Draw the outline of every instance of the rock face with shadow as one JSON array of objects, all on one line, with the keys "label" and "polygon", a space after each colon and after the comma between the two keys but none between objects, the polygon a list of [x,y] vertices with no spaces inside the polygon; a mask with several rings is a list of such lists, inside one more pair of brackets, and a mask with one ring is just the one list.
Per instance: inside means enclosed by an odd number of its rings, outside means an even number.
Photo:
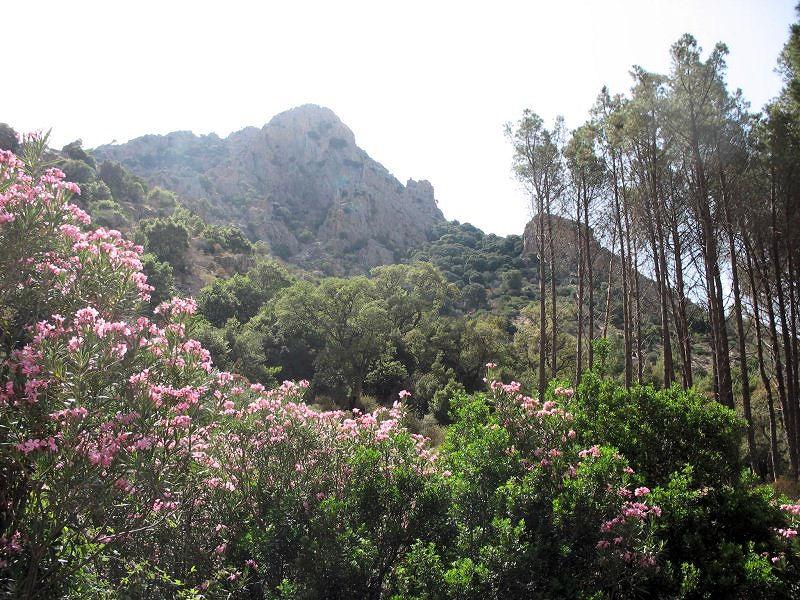
[{"label": "rock face with shadow", "polygon": [[102,146],[92,151],[98,161],[116,161],[148,182],[176,192],[185,205],[211,223],[237,225],[253,240],[267,241],[273,253],[293,263],[329,274],[348,274],[362,272],[376,265],[396,262],[410,250],[427,241],[433,227],[444,220],[429,182],[410,180],[404,185],[357,146],[353,132],[328,108],[306,104],[277,115],[264,128],[248,127],[223,139],[214,134],[199,136],[186,132],[144,136],[123,144]]}]

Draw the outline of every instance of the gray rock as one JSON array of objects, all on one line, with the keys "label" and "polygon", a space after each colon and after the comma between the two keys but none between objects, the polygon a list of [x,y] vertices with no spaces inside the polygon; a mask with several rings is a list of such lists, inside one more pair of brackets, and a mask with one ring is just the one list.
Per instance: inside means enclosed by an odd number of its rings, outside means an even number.
[{"label": "gray rock", "polygon": [[405,186],[357,146],[353,132],[328,108],[306,104],[277,115],[263,128],[248,127],[223,139],[213,134],[200,136],[187,132],[143,136],[124,144],[101,146],[93,151],[98,160],[115,160],[150,183],[175,191],[184,204],[210,222],[240,226],[252,240],[266,240],[274,252],[289,261],[328,273],[348,274],[396,261],[400,256],[425,242],[432,227],[443,220],[430,182],[409,180]]}]

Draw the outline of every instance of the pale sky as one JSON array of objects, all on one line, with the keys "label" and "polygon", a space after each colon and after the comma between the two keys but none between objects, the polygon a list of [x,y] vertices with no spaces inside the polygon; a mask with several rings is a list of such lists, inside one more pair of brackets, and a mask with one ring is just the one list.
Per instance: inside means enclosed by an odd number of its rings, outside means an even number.
[{"label": "pale sky", "polygon": [[580,126],[604,83],[614,92],[626,92],[630,86],[629,69],[634,63],[655,71],[667,72],[670,45],[686,32],[691,32],[708,52],[718,40],[729,46],[729,87],[740,87],[756,109],[776,95],[782,84],[773,68],[793,22],[795,0],[590,0],[451,2],[442,0],[298,1],[225,2],[124,0],[53,2],[29,0],[4,3],[1,45],[5,55],[0,103],[0,119],[23,131],[52,128],[56,147],[80,137],[88,147],[148,134],[183,130],[224,135],[249,125],[261,126],[280,111],[309,102],[330,107],[354,131],[357,143],[399,179],[430,179],[444,215],[498,234],[521,233],[529,214],[527,200],[510,174],[511,150],[503,134],[503,123],[517,119],[524,108],[532,108],[548,121],[562,113],[569,128]]}]

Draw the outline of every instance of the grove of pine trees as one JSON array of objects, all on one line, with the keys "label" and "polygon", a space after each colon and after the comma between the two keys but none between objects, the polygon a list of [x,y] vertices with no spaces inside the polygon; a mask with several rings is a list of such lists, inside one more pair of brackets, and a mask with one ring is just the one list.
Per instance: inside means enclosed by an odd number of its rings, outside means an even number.
[{"label": "grove of pine trees", "polygon": [[[617,290],[621,297],[625,387],[643,382],[643,311],[657,309],[662,383],[665,388],[675,384],[687,389],[698,383],[697,370],[709,358],[708,390],[720,404],[740,410],[747,423],[747,441],[751,464],[755,465],[755,444],[752,408],[752,392],[758,387],[766,399],[770,441],[770,475],[797,478],[800,407],[798,328],[800,293],[798,286],[800,203],[800,28],[795,25],[779,61],[786,87],[761,113],[753,112],[739,90],[731,91],[726,84],[726,47],[720,43],[706,56],[694,38],[686,34],[671,47],[671,70],[664,75],[633,67],[633,84],[628,96],[601,90],[588,121],[566,136],[561,118],[549,130],[540,117],[530,110],[506,130],[514,147],[514,172],[530,193],[536,226],[539,267],[539,392],[542,396],[547,378],[547,343],[557,338],[556,310],[548,323],[547,304],[555,305],[555,293],[547,294],[548,277],[553,291],[558,269],[551,223],[558,216],[573,220],[578,265],[569,265],[577,275],[576,310],[575,380],[596,361],[593,340],[607,336],[608,310],[596,296],[598,263],[590,239],[594,231],[612,251],[607,293]],[[651,276],[654,283],[651,295],[644,292],[640,272]],[[789,465],[783,466],[778,448],[786,445]],[[555,374],[556,358],[554,350],[549,365]]]}]

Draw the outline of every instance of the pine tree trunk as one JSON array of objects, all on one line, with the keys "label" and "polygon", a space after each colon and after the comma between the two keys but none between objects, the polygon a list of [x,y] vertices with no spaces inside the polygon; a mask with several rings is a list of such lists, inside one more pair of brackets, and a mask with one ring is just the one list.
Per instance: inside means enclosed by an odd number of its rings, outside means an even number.
[{"label": "pine tree trunk", "polygon": [[545,220],[543,199],[538,195],[538,239],[539,277],[540,322],[539,333],[539,397],[540,401],[544,401],[546,382],[545,366],[546,362],[546,332],[545,328],[546,320],[546,307],[545,258]]},{"label": "pine tree trunk", "polygon": [[747,363],[746,346],[746,341],[743,322],[741,295],[739,282],[736,247],[733,232],[729,227],[728,236],[731,265],[732,282],[734,295],[734,306],[739,352],[740,372],[742,388],[742,405],[744,417],[747,424],[746,438],[747,437],[749,460],[752,470],[756,472],[755,458],[756,450],[751,408],[750,382]]},{"label": "pine tree trunk", "polygon": [[786,372],[786,413],[783,420],[787,423],[787,430],[791,436],[795,457],[793,468],[793,474],[796,479],[798,472],[797,439],[797,423],[796,392],[794,384],[792,343],[788,325],[786,306],[783,287],[783,275],[780,263],[780,259],[777,249],[777,232],[773,228],[772,243],[772,255],[773,273],[775,280],[775,290],[778,307],[778,317],[780,321]]},{"label": "pine tree trunk", "polygon": [[609,326],[611,305],[612,291],[613,274],[617,232],[616,227],[613,227],[612,235],[611,254],[609,259],[608,276],[606,295],[606,303],[602,334],[603,339],[607,338],[608,326]]},{"label": "pine tree trunk", "polygon": [[[783,424],[789,452],[792,479],[797,479],[797,451],[794,432],[794,420],[789,418],[789,413],[783,367],[781,359],[779,340],[777,330],[772,291],[766,264],[766,257],[762,255],[760,269],[765,292],[765,303],[767,311],[772,350],[772,358],[777,386]],[[755,256],[758,264],[758,255]]]},{"label": "pine tree trunk", "polygon": [[[797,284],[791,247],[786,239],[787,274],[788,274],[786,283],[789,295],[789,333],[791,340],[793,362],[792,366],[794,398],[795,429],[798,447],[800,445],[800,383],[798,380],[800,368],[798,350],[797,321],[797,312],[795,288]],[[799,464],[797,469],[800,469],[800,455],[798,459]]]},{"label": "pine tree trunk", "polygon": [[577,187],[578,195],[576,202],[576,232],[578,252],[578,282],[577,305],[577,324],[576,347],[576,384],[580,382],[583,368],[583,356],[584,316],[583,312],[584,296],[584,276],[585,272],[584,265],[583,236],[581,222],[581,210],[580,187]]},{"label": "pine tree trunk", "polygon": [[636,320],[636,342],[637,364],[637,381],[639,385],[643,384],[643,362],[641,304],[640,283],[640,277],[638,269],[638,251],[636,241],[634,237],[633,260],[634,292],[635,296]]},{"label": "pine tree trunk", "polygon": [[584,214],[584,237],[585,257],[588,292],[588,333],[587,337],[588,365],[589,369],[592,369],[594,365],[594,350],[593,346],[594,334],[594,288],[593,265],[593,258],[590,247],[590,240],[591,234],[589,226],[589,207],[588,190],[584,188],[583,198]]},{"label": "pine tree trunk", "polygon": [[687,301],[685,291],[685,285],[683,273],[682,244],[677,224],[677,216],[674,211],[674,204],[673,207],[672,233],[673,249],[673,255],[678,302],[676,320],[676,325],[680,339],[679,343],[682,359],[682,376],[684,388],[690,388],[693,384],[692,361],[691,336],[688,324],[687,311]]},{"label": "pine tree trunk", "polygon": [[671,386],[675,378],[669,319],[670,296],[669,291],[669,274],[666,261],[665,242],[659,208],[656,204],[654,208],[656,230],[657,252],[657,259],[660,263],[661,279],[661,287],[660,291],[662,348],[664,365],[664,388]]},{"label": "pine tree trunk", "polygon": [[697,185],[695,197],[695,210],[699,226],[703,252],[704,268],[712,330],[715,370],[717,377],[717,400],[732,409],[734,405],[733,400],[729,352],[721,290],[717,288],[718,259],[715,224],[711,214],[711,208],[709,202],[709,185],[699,147],[699,137],[695,114],[692,108],[691,138],[690,143],[693,164]]},{"label": "pine tree trunk", "polygon": [[752,263],[752,248],[745,236],[745,250],[753,313],[753,319],[755,320],[756,330],[757,356],[760,376],[764,387],[767,399],[770,434],[770,462],[774,481],[778,478],[778,469],[777,427],[771,383],[767,374],[764,360],[761,315],[759,305],[759,290],[756,284]]},{"label": "pine tree trunk", "polygon": [[[616,159],[612,152],[612,167],[614,202],[616,225],[620,235],[620,245],[623,309],[623,330],[625,362],[624,375],[625,387],[630,388],[632,381],[632,354],[633,356],[630,298],[628,276],[630,271],[628,265],[630,253],[626,253],[626,246],[630,248],[630,236],[623,228],[623,221],[617,175]],[[619,174],[624,180],[624,173]],[[620,172],[623,166],[620,165]]]},{"label": "pine tree trunk", "polygon": [[551,315],[551,376],[554,380],[557,375],[557,340],[558,318],[556,307],[556,271],[551,206],[550,200],[548,196],[547,203],[548,237],[550,272]]}]

